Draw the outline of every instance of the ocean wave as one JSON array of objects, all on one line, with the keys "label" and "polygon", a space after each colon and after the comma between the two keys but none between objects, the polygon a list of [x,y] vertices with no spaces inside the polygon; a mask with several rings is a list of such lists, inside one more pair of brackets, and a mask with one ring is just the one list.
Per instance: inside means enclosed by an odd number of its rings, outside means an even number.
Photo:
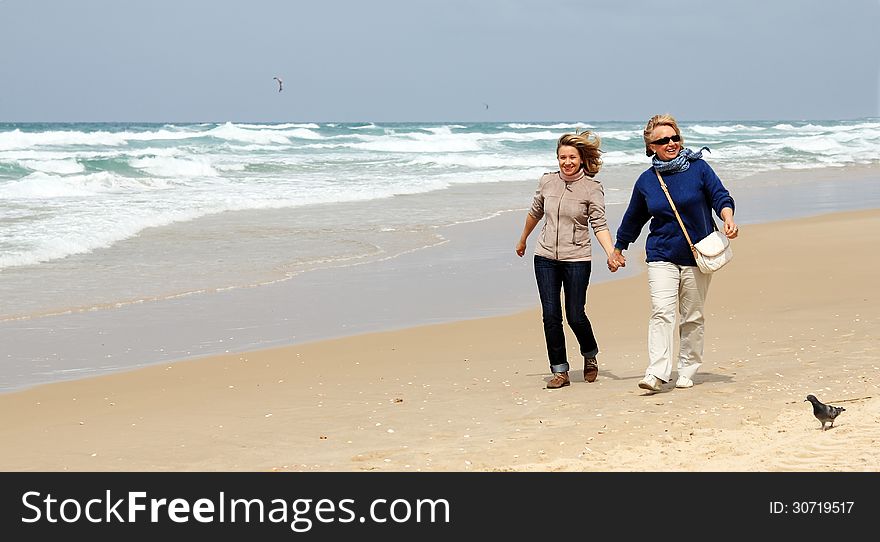
[{"label": "ocean wave", "polygon": [[187,178],[198,177],[214,177],[219,176],[218,172],[206,157],[175,158],[169,157],[145,157],[131,160],[130,165],[135,168],[143,170],[153,176],[175,178],[183,177]]},{"label": "ocean wave", "polygon": [[75,159],[71,158],[67,159],[43,160],[23,160],[17,161],[21,166],[30,170],[47,173],[66,174],[81,173],[85,171],[85,166]]},{"label": "ocean wave", "polygon": [[602,154],[603,166],[620,165],[647,165],[647,161],[643,149],[639,152],[607,151]]},{"label": "ocean wave", "polygon": [[[0,125],[0,199],[5,220],[0,237],[0,251],[6,263],[43,261],[111,245],[151,227],[228,211],[279,208],[373,200],[443,190],[466,183],[482,184],[537,180],[542,173],[557,169],[553,154],[560,133],[577,129],[594,129],[603,140],[603,179],[608,194],[629,193],[631,180],[618,173],[647,166],[639,124],[623,122],[594,123],[572,122],[325,124],[288,122],[283,124],[230,122],[174,125]],[[792,122],[768,121],[682,124],[691,146],[708,144],[713,152],[706,157],[719,171],[739,173],[776,169],[837,167],[857,163],[877,163],[880,155],[880,119],[863,119],[854,121]]]},{"label": "ocean wave", "polygon": [[[239,141],[247,143],[262,144],[273,144],[290,145],[290,140],[288,131],[278,132],[280,131],[267,129],[261,130],[253,130],[241,127],[228,122],[206,132],[206,134],[219,139],[230,141]],[[310,130],[303,128],[293,130],[291,131],[303,133],[300,137],[305,138],[320,139],[320,135]]]},{"label": "ocean wave", "polygon": [[507,126],[513,129],[541,129],[562,130],[571,129],[569,130],[582,129],[591,129],[595,126],[585,123],[564,123],[546,124],[524,123],[508,123]]},{"label": "ocean wave", "polygon": [[[137,209],[131,208],[126,212],[108,212],[104,209],[97,208],[90,212],[82,212],[75,216],[57,216],[41,222],[39,230],[32,233],[26,243],[19,243],[19,248],[0,251],[0,269],[12,267],[31,265],[66,258],[74,255],[91,253],[96,250],[109,247],[123,240],[132,238],[146,228],[162,226],[176,222],[190,220],[202,215],[198,212],[181,210],[169,211],[157,211],[153,209]],[[4,237],[9,237],[8,233],[0,238],[0,246],[11,244]]]},{"label": "ocean wave", "polygon": [[243,128],[252,129],[286,130],[294,128],[304,128],[312,130],[320,129],[320,125],[313,123],[293,123],[271,124],[249,124],[235,123],[235,125]]},{"label": "ocean wave", "polygon": [[19,180],[9,181],[0,184],[0,198],[10,200],[45,200],[92,196],[98,194],[164,189],[169,186],[166,181],[159,179],[136,179],[107,172],[101,172],[89,174],[60,176],[41,172],[34,172]]},{"label": "ocean wave", "polygon": [[374,129],[378,127],[373,123],[369,123],[365,125],[353,126],[348,126],[346,127],[350,130],[355,130]]},{"label": "ocean wave", "polygon": [[165,130],[141,132],[122,131],[118,132],[100,131],[89,132],[69,130],[64,131],[26,132],[17,129],[7,132],[0,132],[0,151],[28,149],[44,147],[90,146],[95,147],[121,147],[132,141],[165,141],[182,140],[203,137],[205,133],[195,132],[181,132]]},{"label": "ocean wave", "polygon": [[[492,151],[496,145],[508,142],[525,143],[544,141],[555,141],[560,135],[549,131],[533,132],[504,132],[494,133],[472,132],[453,132],[447,127],[437,127],[403,132],[391,132],[381,135],[359,134],[355,136],[345,136],[345,139],[354,140],[350,143],[341,143],[342,146],[365,150],[401,153],[428,153]],[[317,148],[313,143],[312,148]]]},{"label": "ocean wave", "polygon": [[28,149],[41,146],[63,146],[82,145],[105,146],[120,146],[126,143],[125,137],[120,133],[100,132],[58,131],[38,132],[24,132],[19,129],[7,132],[0,132],[0,151],[20,149]]},{"label": "ocean wave", "polygon": [[374,151],[401,153],[451,152],[479,151],[483,148],[472,134],[454,135],[448,127],[431,128],[427,133],[421,130],[398,134],[394,133],[382,135],[359,135],[360,142],[356,142],[349,144],[353,148]]},{"label": "ocean wave", "polygon": [[725,125],[719,126],[706,126],[697,124],[695,125],[688,125],[686,130],[695,132],[702,135],[718,135],[742,132],[758,132],[765,131],[766,127],[744,125],[740,124],[729,126]]},{"label": "ocean wave", "polygon": [[630,131],[615,130],[611,131],[596,132],[602,140],[611,139],[622,141],[630,141],[634,139],[642,140],[642,135],[641,130],[635,131]]},{"label": "ocean wave", "polygon": [[432,153],[415,157],[407,161],[407,165],[418,166],[424,166],[431,165],[446,168],[457,166],[476,169],[515,168],[556,167],[554,163],[547,164],[547,152],[539,155],[527,155],[521,154],[512,156],[494,153],[492,154],[458,153],[442,154]]},{"label": "ocean wave", "polygon": [[444,140],[393,139],[375,139],[377,140],[350,144],[349,146],[353,148],[374,151],[379,151],[397,153],[455,152],[478,151],[483,149],[477,142],[462,139]]},{"label": "ocean wave", "polygon": [[131,157],[162,156],[175,156],[188,155],[192,152],[179,147],[158,148],[160,147],[134,148],[127,147],[102,150],[98,149],[84,149],[75,147],[64,150],[45,150],[29,149],[0,151],[0,161],[7,161],[22,162],[26,161],[39,162],[70,161],[85,162],[92,160],[100,160],[127,159]]}]

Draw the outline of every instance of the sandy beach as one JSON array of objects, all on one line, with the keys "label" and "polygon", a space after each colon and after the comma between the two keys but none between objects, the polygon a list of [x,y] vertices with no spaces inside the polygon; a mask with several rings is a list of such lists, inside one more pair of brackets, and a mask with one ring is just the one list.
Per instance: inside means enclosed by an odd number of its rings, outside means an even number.
[{"label": "sandy beach", "polygon": [[[647,285],[643,270],[631,277],[590,286],[587,308],[600,342],[600,375],[594,384],[574,378],[570,388],[544,390],[549,375],[538,308],[510,315],[381,332],[286,347],[183,361],[86,379],[44,385],[0,395],[0,469],[7,471],[877,471],[880,464],[880,366],[877,329],[880,318],[876,272],[879,258],[880,209],[745,226],[734,245],[735,261],[714,277],[709,294],[705,362],[691,389],[679,390],[668,384],[656,395],[636,388],[646,366]],[[847,409],[830,430],[822,431],[804,398],[808,394]],[[582,364],[569,334],[573,376],[579,376]],[[642,255],[631,253],[630,267],[641,266]]]}]

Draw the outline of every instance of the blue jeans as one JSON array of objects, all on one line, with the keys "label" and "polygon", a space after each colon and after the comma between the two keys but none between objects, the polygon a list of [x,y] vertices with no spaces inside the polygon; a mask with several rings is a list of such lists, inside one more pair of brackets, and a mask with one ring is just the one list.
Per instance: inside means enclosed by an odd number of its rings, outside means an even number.
[{"label": "blue jeans", "polygon": [[560,293],[564,291],[565,305],[565,315],[569,326],[578,340],[581,354],[585,357],[595,357],[598,353],[598,347],[590,322],[585,313],[586,296],[591,270],[591,261],[571,262],[559,261],[536,255],[534,259],[535,274],[541,302],[544,331],[551,372],[565,372],[569,370],[563,325],[562,303]]}]

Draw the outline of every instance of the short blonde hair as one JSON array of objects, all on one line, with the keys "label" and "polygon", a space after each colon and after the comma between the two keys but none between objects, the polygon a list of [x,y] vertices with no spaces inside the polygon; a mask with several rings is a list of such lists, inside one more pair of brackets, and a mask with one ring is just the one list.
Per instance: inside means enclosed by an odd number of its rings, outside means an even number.
[{"label": "short blonde hair", "polygon": [[591,177],[595,176],[600,170],[602,165],[600,145],[601,141],[598,135],[589,131],[585,131],[577,134],[565,134],[558,139],[557,146],[557,156],[561,146],[570,146],[576,148],[580,156],[583,168],[586,174]]},{"label": "short blonde hair", "polygon": [[[671,114],[661,114],[651,117],[644,128],[643,135],[645,146],[646,154],[649,158],[655,154],[649,147],[651,135],[657,126],[669,126],[673,128],[677,135],[681,136],[681,133],[676,120]],[[684,138],[682,137],[679,143],[684,147]]]}]

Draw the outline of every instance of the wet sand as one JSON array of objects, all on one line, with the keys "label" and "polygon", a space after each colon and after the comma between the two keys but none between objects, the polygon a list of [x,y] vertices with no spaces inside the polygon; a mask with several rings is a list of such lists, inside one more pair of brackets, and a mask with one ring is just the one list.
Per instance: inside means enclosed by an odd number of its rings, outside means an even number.
[{"label": "wet sand", "polygon": [[[646,366],[647,284],[634,252],[628,256],[636,276],[591,285],[587,308],[600,342],[600,375],[595,384],[574,380],[571,386],[558,390],[543,389],[549,376],[538,310],[358,335],[291,346],[204,357],[0,394],[0,438],[11,444],[0,451],[0,468],[7,471],[551,471],[875,471],[880,463],[880,400],[878,396],[878,287],[876,283],[880,212],[872,209],[745,227],[734,245],[736,260],[713,278],[708,301],[705,363],[692,389],[678,390],[668,383],[660,393],[649,394],[635,386]],[[830,430],[822,431],[804,398],[810,393],[847,409]],[[582,366],[568,335],[574,377]],[[521,288],[536,298],[530,276]]]}]

